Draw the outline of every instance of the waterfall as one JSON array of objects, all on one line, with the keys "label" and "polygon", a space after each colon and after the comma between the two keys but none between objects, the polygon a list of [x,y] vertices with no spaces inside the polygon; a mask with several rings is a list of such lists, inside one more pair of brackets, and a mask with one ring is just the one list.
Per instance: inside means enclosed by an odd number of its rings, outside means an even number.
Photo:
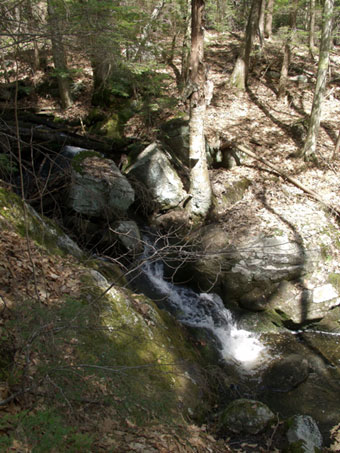
[{"label": "waterfall", "polygon": [[231,313],[224,305],[221,299],[218,295],[214,294],[201,293],[199,294],[188,288],[174,284],[164,278],[164,264],[160,261],[153,262],[147,259],[148,252],[146,249],[145,256],[145,261],[143,267],[143,272],[145,276],[159,295],[163,297],[166,301],[167,307],[176,317],[180,322],[192,327],[204,328],[213,334],[219,344],[220,353],[223,359],[228,362],[234,362],[242,369],[249,372],[259,366],[266,357],[266,349],[255,334],[239,328]]}]

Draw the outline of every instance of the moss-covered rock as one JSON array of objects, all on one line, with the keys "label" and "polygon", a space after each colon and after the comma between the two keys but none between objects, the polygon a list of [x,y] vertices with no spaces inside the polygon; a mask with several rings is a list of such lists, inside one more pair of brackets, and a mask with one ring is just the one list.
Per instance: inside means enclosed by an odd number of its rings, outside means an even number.
[{"label": "moss-covered rock", "polygon": [[[6,301],[11,301],[10,323],[5,329],[13,329],[16,347],[28,345],[33,364],[28,369],[19,355],[4,353],[11,350],[11,337],[0,342],[0,361],[8,370],[1,377],[10,381],[12,385],[20,385],[23,376],[39,387],[40,402],[42,406],[56,408],[57,412],[65,417],[72,405],[72,414],[84,415],[90,406],[94,424],[107,417],[139,424],[180,422],[193,416],[200,418],[205,415],[210,405],[209,380],[200,354],[191,341],[188,331],[167,313],[161,310],[147,297],[134,293],[120,285],[124,285],[124,279],[119,269],[105,266],[96,260],[80,261],[73,258],[65,260],[57,244],[51,241],[51,248],[46,241],[42,246],[32,243],[30,253],[36,265],[34,284],[27,262],[27,252],[16,258],[14,269],[23,269],[27,285],[18,272],[18,284],[15,286],[15,275],[11,276],[12,284],[6,290]],[[28,223],[27,231],[31,231],[38,218],[29,208],[25,219],[23,205],[18,197],[0,189],[0,221],[3,229],[9,229],[14,250],[25,246],[25,240],[16,233]],[[41,235],[50,234],[46,224],[40,223]],[[36,292],[30,291],[31,297],[23,290],[29,285],[32,289],[36,284]],[[8,246],[7,255],[13,254]]]},{"label": "moss-covered rock", "polygon": [[247,399],[238,399],[229,404],[223,412],[221,416],[221,425],[226,428],[234,432],[243,432],[252,434],[256,434],[262,431],[273,421],[275,417],[272,411],[264,404],[258,401]]},{"label": "moss-covered rock", "polygon": [[36,211],[26,204],[15,194],[4,188],[0,187],[0,225],[4,228],[9,228],[14,229],[24,237],[28,234],[28,236],[46,249],[50,253],[62,254],[69,253],[79,258],[86,256],[70,237],[66,235],[58,225],[47,218],[39,215]]}]

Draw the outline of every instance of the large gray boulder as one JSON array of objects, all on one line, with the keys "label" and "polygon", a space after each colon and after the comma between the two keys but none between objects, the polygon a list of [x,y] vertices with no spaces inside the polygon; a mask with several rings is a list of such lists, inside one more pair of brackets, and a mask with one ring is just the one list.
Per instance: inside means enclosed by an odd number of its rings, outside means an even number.
[{"label": "large gray boulder", "polygon": [[157,143],[153,143],[137,156],[135,162],[125,170],[127,174],[134,177],[145,185],[154,201],[159,209],[165,210],[173,208],[177,206],[184,200],[187,195],[185,191],[181,180],[172,166],[166,153],[159,147]]},{"label": "large gray boulder", "polygon": [[217,291],[226,301],[235,302],[245,308],[256,311],[267,309],[268,297],[275,291],[282,280],[291,280],[301,276],[305,272],[306,258],[298,243],[290,240],[285,236],[271,236],[259,235],[255,237],[250,237],[245,236],[237,241],[231,242],[228,235],[219,224],[204,226],[199,232],[194,234],[190,240],[196,253],[196,259],[192,259],[192,254],[186,268],[187,273],[197,282],[201,291]]},{"label": "large gray boulder", "polygon": [[79,153],[72,163],[72,180],[69,195],[68,203],[71,208],[78,213],[93,217],[98,217],[106,219],[118,218],[123,215],[134,201],[135,197],[134,191],[126,177],[122,175],[113,161],[99,157],[98,155],[88,155],[88,153]]}]

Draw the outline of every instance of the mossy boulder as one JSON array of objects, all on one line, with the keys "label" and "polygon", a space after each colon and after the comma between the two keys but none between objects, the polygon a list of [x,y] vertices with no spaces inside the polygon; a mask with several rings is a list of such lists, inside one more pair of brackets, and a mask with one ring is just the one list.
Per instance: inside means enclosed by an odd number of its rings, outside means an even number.
[{"label": "mossy boulder", "polygon": [[120,140],[122,137],[122,132],[119,117],[117,113],[113,113],[107,118],[101,122],[97,124],[97,131],[102,135],[103,135],[108,138],[114,140]]},{"label": "mossy boulder", "polygon": [[162,142],[166,146],[181,160],[184,164],[189,165],[189,120],[186,118],[175,118],[163,124],[160,131],[159,137]]},{"label": "mossy boulder", "polygon": [[[18,278],[18,285],[13,284],[6,289],[6,301],[11,300],[11,309],[9,314],[18,344],[27,344],[33,332],[35,336],[30,349],[32,357],[39,357],[25,374],[34,386],[35,381],[39,387],[39,400],[42,407],[55,407],[59,414],[67,415],[72,404],[72,414],[81,417],[91,408],[91,422],[100,424],[103,420],[114,419],[125,423],[145,425],[155,422],[162,424],[177,422],[183,424],[182,420],[205,416],[210,407],[210,391],[206,368],[200,353],[193,344],[188,331],[167,313],[161,310],[146,296],[134,293],[124,287],[125,282],[121,272],[96,260],[80,261],[72,257],[64,258],[62,250],[55,243],[50,249],[44,241],[43,247],[32,242],[30,253],[36,263],[36,274],[37,290],[48,288],[42,301],[19,291],[27,286]],[[36,222],[37,217],[29,213],[25,220],[23,206],[18,197],[0,189],[0,220],[3,231],[8,229],[15,251],[26,244],[25,239],[16,239],[27,221],[30,232],[30,222]],[[10,339],[0,342],[0,362],[6,361],[7,370],[15,369],[15,382],[19,381],[25,362],[7,363],[16,360],[16,356],[3,353],[1,348],[11,349]],[[33,282],[27,266],[27,253],[23,253],[16,261],[15,268],[25,270],[24,275],[32,288]],[[15,287],[15,294],[9,294],[10,289]]]},{"label": "mossy boulder", "polygon": [[259,401],[248,399],[238,399],[229,404],[224,410],[221,416],[221,423],[222,427],[237,433],[242,432],[252,434],[256,434],[266,429],[275,418],[274,413],[264,404]]},{"label": "mossy boulder", "polygon": [[85,255],[75,242],[67,235],[62,230],[56,223],[45,217],[41,216],[30,206],[25,203],[15,194],[0,185],[0,226],[3,228],[13,228],[25,238],[26,234],[37,243],[47,249],[50,253],[63,254],[68,253],[80,258],[84,257]]},{"label": "mossy boulder", "polygon": [[273,361],[264,373],[263,380],[263,385],[268,389],[275,392],[288,392],[296,387],[307,379],[309,374],[309,364],[307,359],[297,354],[292,354],[281,359]]}]

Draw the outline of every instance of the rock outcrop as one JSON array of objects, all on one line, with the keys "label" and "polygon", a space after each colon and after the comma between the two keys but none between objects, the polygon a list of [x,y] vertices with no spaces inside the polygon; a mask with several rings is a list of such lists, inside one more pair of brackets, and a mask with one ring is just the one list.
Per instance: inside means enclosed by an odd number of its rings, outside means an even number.
[{"label": "rock outcrop", "polygon": [[127,175],[132,176],[142,183],[147,189],[152,200],[160,210],[167,210],[176,207],[186,198],[187,194],[184,189],[182,182],[177,173],[174,169],[166,153],[161,149],[157,143],[153,143],[147,147],[144,151],[139,154],[135,160],[126,170]]},{"label": "rock outcrop", "polygon": [[72,209],[78,213],[93,217],[99,217],[105,219],[112,219],[119,218],[126,213],[128,209],[135,200],[135,195],[134,191],[126,177],[122,175],[113,161],[99,157],[96,153],[81,153],[76,156],[72,163],[73,172],[68,204]]}]

